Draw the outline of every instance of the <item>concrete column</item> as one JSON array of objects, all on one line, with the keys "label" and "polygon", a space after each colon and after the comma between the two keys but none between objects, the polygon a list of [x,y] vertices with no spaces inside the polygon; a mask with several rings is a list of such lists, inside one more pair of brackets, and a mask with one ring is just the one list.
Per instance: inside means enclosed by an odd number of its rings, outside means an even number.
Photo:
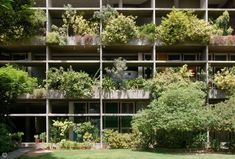
[{"label": "concrete column", "polygon": [[[68,110],[69,108],[69,114],[74,114],[74,102],[69,101],[71,102],[67,103],[69,104]],[[72,127],[69,131],[69,138],[70,140],[74,140],[73,131]],[[74,117],[69,117],[69,120],[74,122]]]},{"label": "concrete column", "polygon": [[[30,52],[27,53],[28,59],[28,61],[31,61],[32,59],[32,53]],[[26,67],[28,68],[27,71],[28,69],[28,73],[31,77],[32,75],[32,67],[28,66],[30,67]]]},{"label": "concrete column", "polygon": [[174,6],[177,8],[179,8],[179,0],[174,0]]},{"label": "concrete column", "polygon": [[119,0],[119,8],[123,8],[123,0]]},{"label": "concrete column", "polygon": [[[143,75],[143,68],[144,67],[140,66],[138,68],[138,77],[142,77]],[[138,53],[138,61],[142,61],[143,59],[143,53]]]}]

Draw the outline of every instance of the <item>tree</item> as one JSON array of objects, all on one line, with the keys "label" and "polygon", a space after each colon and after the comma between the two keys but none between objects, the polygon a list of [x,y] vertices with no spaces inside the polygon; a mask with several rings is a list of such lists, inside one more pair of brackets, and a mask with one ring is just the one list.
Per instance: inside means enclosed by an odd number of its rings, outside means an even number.
[{"label": "tree", "polygon": [[192,137],[194,132],[205,131],[209,124],[208,116],[206,107],[202,107],[205,103],[205,94],[202,90],[198,84],[193,82],[187,83],[183,81],[180,81],[175,83],[169,84],[168,88],[164,91],[162,93],[160,97],[152,102],[150,104],[146,109],[142,111],[137,113],[133,120],[133,128],[139,130],[142,135],[142,140],[145,141],[144,146],[148,148],[151,146],[161,146],[168,147],[172,146],[181,147],[185,147],[192,142]]},{"label": "tree", "polygon": [[38,32],[43,31],[45,31],[41,28],[44,27],[44,23],[46,19],[45,16],[45,12],[43,11],[32,10],[31,8],[33,5],[33,0],[1,0],[0,11],[0,42],[4,42],[18,40],[22,38],[27,38],[38,33]]},{"label": "tree", "polygon": [[37,79],[35,78],[29,77],[28,73],[22,70],[15,68],[14,67],[10,65],[6,65],[6,66],[0,68],[0,89],[1,87],[0,94],[0,108],[1,116],[4,116],[7,112],[8,114],[9,106],[10,106],[14,103],[18,95],[22,94],[23,93],[32,92],[32,91],[37,85]]}]

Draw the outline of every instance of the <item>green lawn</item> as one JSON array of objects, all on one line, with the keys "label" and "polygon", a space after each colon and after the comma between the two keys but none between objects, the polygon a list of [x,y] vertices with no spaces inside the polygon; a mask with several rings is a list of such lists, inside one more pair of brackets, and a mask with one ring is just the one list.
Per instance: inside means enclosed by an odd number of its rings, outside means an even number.
[{"label": "green lawn", "polygon": [[63,151],[56,151],[52,153],[40,156],[41,157],[29,157],[23,156],[19,159],[32,159],[30,158],[37,159],[235,159],[235,155],[223,154],[198,154],[178,153],[158,153],[146,152],[142,152],[127,150],[85,150],[87,151],[79,150],[65,150]]}]

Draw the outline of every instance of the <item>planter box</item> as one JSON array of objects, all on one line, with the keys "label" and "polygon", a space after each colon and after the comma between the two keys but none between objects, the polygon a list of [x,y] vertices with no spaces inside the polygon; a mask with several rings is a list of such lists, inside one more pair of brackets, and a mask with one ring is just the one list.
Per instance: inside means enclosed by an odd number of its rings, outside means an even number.
[{"label": "planter box", "polygon": [[11,42],[11,41],[4,43],[0,44],[3,45],[18,45],[16,46],[21,45],[29,46],[34,45],[46,45],[46,40],[45,36],[34,36],[28,39],[22,39],[17,41]]},{"label": "planter box", "polygon": [[84,36],[71,36],[67,37],[67,45],[98,45],[100,42],[100,38],[97,36],[92,36],[86,35]]},{"label": "planter box", "polygon": [[103,99],[150,99],[150,93],[149,91],[141,90],[114,90],[116,91],[112,91],[106,92],[108,91],[103,91],[102,95],[103,97]]},{"label": "planter box", "polygon": [[131,45],[153,45],[154,42],[152,42],[147,39],[133,39],[129,41],[128,44]]},{"label": "planter box", "polygon": [[[100,97],[102,94],[103,99],[150,99],[150,93],[149,91],[141,90],[124,90],[106,91],[102,91],[102,93],[100,94],[99,90],[97,89],[95,89],[93,93],[92,97],[82,98],[79,99],[100,99]],[[37,98],[30,94],[23,94],[19,96],[18,95],[18,99],[44,99],[47,97],[49,99],[65,99],[64,95],[60,92],[56,90],[49,90],[46,97],[40,98]]]},{"label": "planter box", "polygon": [[210,39],[210,45],[214,45],[225,46],[234,46],[235,44],[235,36],[229,35],[227,36],[212,36]]},{"label": "planter box", "polygon": [[217,88],[213,88],[209,90],[209,98],[212,99],[225,99],[227,94],[226,93],[224,90],[216,89]]}]

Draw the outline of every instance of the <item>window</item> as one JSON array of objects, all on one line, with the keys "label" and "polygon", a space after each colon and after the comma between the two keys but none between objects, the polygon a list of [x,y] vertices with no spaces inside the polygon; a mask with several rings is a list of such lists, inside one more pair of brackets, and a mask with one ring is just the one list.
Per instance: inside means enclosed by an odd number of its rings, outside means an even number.
[{"label": "window", "polygon": [[171,61],[177,61],[181,60],[181,55],[179,54],[172,54],[168,55],[168,60]]},{"label": "window", "polygon": [[115,102],[111,103],[105,103],[104,113],[118,113],[119,112],[118,109],[118,103],[113,103]]},{"label": "window", "polygon": [[88,112],[85,110],[87,110],[86,106],[87,108],[87,104],[85,103],[74,103],[74,113],[77,114],[82,114]]},{"label": "window", "polygon": [[227,55],[217,54],[214,55],[214,60],[217,61],[226,61],[227,59]]},{"label": "window", "polygon": [[100,104],[98,103],[89,103],[88,113],[100,113]]},{"label": "window", "polygon": [[196,61],[196,55],[191,55],[193,54],[189,55],[183,55],[184,62],[185,61]]},{"label": "window", "polygon": [[233,61],[235,61],[235,54],[231,54],[230,56],[230,60]]},{"label": "window", "polygon": [[132,103],[121,103],[121,113],[129,113],[130,114],[134,113],[134,104]]}]

